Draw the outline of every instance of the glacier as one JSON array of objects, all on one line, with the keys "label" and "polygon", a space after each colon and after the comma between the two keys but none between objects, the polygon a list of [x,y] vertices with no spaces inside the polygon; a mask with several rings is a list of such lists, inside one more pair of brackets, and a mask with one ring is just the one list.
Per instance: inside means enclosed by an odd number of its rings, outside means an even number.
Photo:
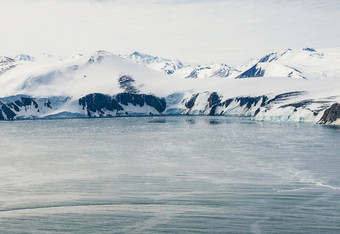
[{"label": "glacier", "polygon": [[[4,56],[0,57],[0,120],[10,120],[44,118],[71,118],[154,115],[210,115],[247,116],[259,121],[293,121],[340,125],[340,81],[340,48],[322,49],[305,48],[298,50],[288,49],[282,52],[273,52],[234,68],[225,64],[198,65],[185,63],[178,60],[167,59],[136,52],[126,55],[116,55],[107,51],[100,50],[88,55],[79,54],[68,58],[59,58],[51,56],[36,57],[21,54],[14,57]],[[134,85],[126,90],[119,82],[122,77],[131,77]]]}]

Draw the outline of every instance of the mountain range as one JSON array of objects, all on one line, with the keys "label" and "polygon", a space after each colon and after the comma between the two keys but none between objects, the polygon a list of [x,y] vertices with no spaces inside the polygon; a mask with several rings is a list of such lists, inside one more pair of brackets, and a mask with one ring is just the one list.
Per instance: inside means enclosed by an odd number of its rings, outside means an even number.
[{"label": "mountain range", "polygon": [[40,58],[24,54],[0,57],[0,120],[9,120],[33,118],[94,117],[144,115],[193,114],[250,116],[257,120],[312,122],[326,124],[340,124],[340,53],[340,48],[321,49],[305,48],[298,50],[288,49],[282,52],[272,52],[258,59],[251,59],[246,63],[236,67],[220,64],[201,65],[163,58],[136,52],[125,55],[118,55],[102,50],[89,55],[79,54],[69,58],[60,58],[47,55]]}]

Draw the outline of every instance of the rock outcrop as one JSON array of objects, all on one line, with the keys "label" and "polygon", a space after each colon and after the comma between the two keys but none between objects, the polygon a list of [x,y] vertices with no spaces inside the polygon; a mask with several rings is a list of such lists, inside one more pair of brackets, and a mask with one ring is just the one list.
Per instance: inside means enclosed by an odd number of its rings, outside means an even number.
[{"label": "rock outcrop", "polygon": [[88,117],[105,117],[125,115],[147,115],[160,114],[164,111],[166,107],[166,103],[164,98],[160,98],[153,95],[142,94],[126,93],[120,93],[116,95],[112,96],[98,93],[94,93],[85,96],[79,99],[79,104],[86,113]]},{"label": "rock outcrop", "polygon": [[321,124],[340,124],[340,104],[338,103],[334,103],[331,107],[325,110],[323,115],[319,121],[318,123]]}]

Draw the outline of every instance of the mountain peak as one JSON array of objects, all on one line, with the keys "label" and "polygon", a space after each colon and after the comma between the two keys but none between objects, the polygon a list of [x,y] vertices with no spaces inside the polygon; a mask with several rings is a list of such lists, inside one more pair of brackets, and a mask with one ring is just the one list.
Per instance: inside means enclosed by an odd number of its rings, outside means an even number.
[{"label": "mountain peak", "polygon": [[5,65],[9,63],[14,63],[15,61],[15,60],[9,57],[4,56],[0,56],[0,63],[1,65]]},{"label": "mountain peak", "polygon": [[131,53],[131,55],[141,57],[148,57],[157,58],[159,57],[149,55],[149,54],[142,53],[137,51],[133,51],[135,52]]},{"label": "mountain peak", "polygon": [[273,53],[270,53],[266,55],[259,60],[259,62],[271,62],[277,59],[278,55],[277,57],[278,54],[275,52],[271,52]]},{"label": "mountain peak", "polygon": [[149,67],[155,70],[161,71],[169,75],[174,74],[175,71],[182,68],[184,66],[181,61],[177,60],[172,60],[151,55],[142,53],[137,51],[135,51],[130,54],[123,56],[121,56],[135,63],[141,64],[145,66]]},{"label": "mountain peak", "polygon": [[141,53],[137,51],[135,51],[129,55],[126,56],[126,58],[134,62],[142,64],[149,64],[159,62],[166,60],[167,59],[163,59],[156,56],[154,56],[147,54]]},{"label": "mountain peak", "polygon": [[318,52],[316,50],[312,48],[307,47],[302,49],[305,51],[314,52]]},{"label": "mountain peak", "polygon": [[95,52],[94,52],[91,57],[90,57],[88,61],[89,63],[100,62],[106,57],[110,57],[117,56],[112,53],[104,50],[99,50]]},{"label": "mountain peak", "polygon": [[31,61],[35,59],[29,55],[25,54],[18,54],[13,58],[17,61]]}]

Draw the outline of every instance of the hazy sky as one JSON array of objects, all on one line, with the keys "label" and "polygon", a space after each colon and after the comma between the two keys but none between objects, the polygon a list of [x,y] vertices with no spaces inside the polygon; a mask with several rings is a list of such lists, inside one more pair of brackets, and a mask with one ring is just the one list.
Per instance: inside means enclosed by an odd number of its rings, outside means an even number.
[{"label": "hazy sky", "polygon": [[268,52],[291,48],[316,47],[314,48],[340,47],[340,0],[334,0],[191,0],[57,0],[0,0],[0,55],[13,55],[19,53],[26,53],[36,55],[47,53],[58,55],[71,55],[79,53],[87,53],[102,49],[108,50],[114,53],[127,53],[135,50],[154,55],[171,58],[177,58],[184,61],[201,63],[222,62],[232,65],[238,65],[253,57],[259,57]]}]

